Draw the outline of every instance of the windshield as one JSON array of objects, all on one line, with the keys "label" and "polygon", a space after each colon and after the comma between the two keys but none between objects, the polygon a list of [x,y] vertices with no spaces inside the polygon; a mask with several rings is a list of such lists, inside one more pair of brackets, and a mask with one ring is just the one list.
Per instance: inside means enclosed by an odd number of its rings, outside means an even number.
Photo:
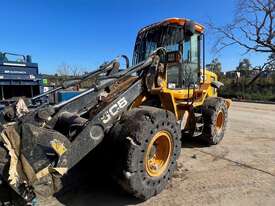
[{"label": "windshield", "polygon": [[179,50],[179,44],[184,38],[183,33],[183,29],[182,27],[174,26],[160,26],[162,27],[157,27],[150,30],[142,33],[138,36],[136,41],[133,59],[133,63],[134,65],[146,59],[156,48],[160,47],[164,47],[169,51],[175,51]]},{"label": "windshield", "polygon": [[162,26],[151,29],[140,34],[137,39],[134,52],[133,61],[134,65],[146,59],[156,48],[161,47],[166,48],[167,52],[177,51],[182,54],[181,63],[177,65],[168,65],[167,72],[168,87],[173,88],[183,88],[188,87],[192,84],[195,84],[198,80],[198,76],[200,64],[200,34],[198,33],[193,34],[192,36],[184,35],[184,28],[181,26]]}]

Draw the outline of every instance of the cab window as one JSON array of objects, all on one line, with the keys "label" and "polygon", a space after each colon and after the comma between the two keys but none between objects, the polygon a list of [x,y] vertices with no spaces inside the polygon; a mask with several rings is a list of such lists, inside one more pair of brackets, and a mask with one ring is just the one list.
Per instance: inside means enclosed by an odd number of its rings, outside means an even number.
[{"label": "cab window", "polygon": [[180,64],[168,66],[167,70],[167,74],[168,88],[173,89],[179,89],[191,87],[198,82],[199,62],[200,57],[199,54],[199,49],[200,43],[199,38],[199,34],[193,34],[195,35],[185,37],[184,41],[182,43],[183,46],[181,51],[182,55],[182,61]]}]

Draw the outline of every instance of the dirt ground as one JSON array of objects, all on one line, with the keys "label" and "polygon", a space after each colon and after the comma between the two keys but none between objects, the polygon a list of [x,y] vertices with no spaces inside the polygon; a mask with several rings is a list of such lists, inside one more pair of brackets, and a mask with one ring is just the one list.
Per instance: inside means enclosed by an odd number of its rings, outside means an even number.
[{"label": "dirt ground", "polygon": [[196,205],[232,205],[236,206],[240,205],[254,205],[275,206],[275,105],[244,103],[234,102],[229,114],[229,123],[224,140],[218,146],[206,147],[194,142],[186,142],[183,147],[181,155],[178,161],[178,167],[173,179],[164,191],[160,194],[144,202],[139,201],[134,198],[130,197],[122,191],[113,183],[97,175],[92,177],[89,181],[80,184],[71,191],[65,193],[57,198],[52,198],[45,200],[39,200],[40,205],[57,206],[61,205],[78,206],[94,205],[98,206],[110,205],[114,206],[125,205],[138,205],[142,206],[161,205],[169,206]]}]

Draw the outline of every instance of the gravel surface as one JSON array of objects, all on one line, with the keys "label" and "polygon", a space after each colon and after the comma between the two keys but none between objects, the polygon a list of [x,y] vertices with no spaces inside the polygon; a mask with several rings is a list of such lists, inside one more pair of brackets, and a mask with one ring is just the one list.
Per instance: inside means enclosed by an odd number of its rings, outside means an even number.
[{"label": "gravel surface", "polygon": [[40,205],[55,206],[64,205],[75,206],[94,205],[98,206],[109,205],[115,206],[116,205],[169,205],[173,206],[192,205],[229,205],[240,206],[247,205],[252,206],[254,205],[275,206],[275,105],[234,102],[232,107],[229,112],[229,122],[225,138],[218,146],[206,147],[195,142],[184,142],[181,155],[178,162],[178,168],[172,180],[165,190],[160,194],[144,202],[139,201],[134,198],[130,197],[122,191],[111,181],[103,175],[91,175],[89,180],[82,182],[71,190],[56,198],[44,199],[39,199]]}]

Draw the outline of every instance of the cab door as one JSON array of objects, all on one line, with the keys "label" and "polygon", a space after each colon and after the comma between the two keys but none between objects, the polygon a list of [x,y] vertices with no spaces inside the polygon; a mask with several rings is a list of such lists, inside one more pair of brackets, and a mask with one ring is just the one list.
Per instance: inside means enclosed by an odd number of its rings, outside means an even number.
[{"label": "cab door", "polygon": [[182,55],[181,59],[179,63],[169,64],[167,66],[167,90],[172,93],[176,100],[182,100],[192,96],[193,90],[194,87],[198,86],[199,82],[200,60],[200,39],[198,34],[194,34],[194,35],[186,37],[183,42],[178,44],[179,51]]}]

